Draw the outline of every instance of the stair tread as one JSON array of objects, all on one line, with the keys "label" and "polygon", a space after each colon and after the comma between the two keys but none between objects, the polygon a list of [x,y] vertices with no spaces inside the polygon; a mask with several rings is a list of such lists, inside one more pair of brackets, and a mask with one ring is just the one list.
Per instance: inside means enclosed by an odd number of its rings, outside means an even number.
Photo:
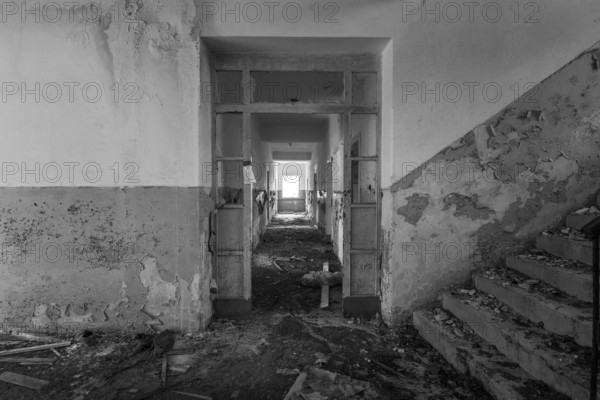
[{"label": "stair tread", "polygon": [[559,309],[567,309],[577,314],[591,318],[592,308],[592,303],[584,301],[569,295],[550,285],[540,280],[529,277],[508,268],[490,268],[492,269],[481,270],[475,274],[493,282],[505,288],[513,289],[526,296],[531,297],[539,301],[555,305]]},{"label": "stair tread", "polygon": [[492,297],[478,293],[472,296],[455,292],[444,296],[444,308],[467,322],[478,335],[494,345],[510,359],[530,365],[535,365],[539,371],[530,371],[522,365],[520,366],[539,379],[551,379],[547,376],[550,372],[554,375],[551,381],[564,390],[573,392],[568,394],[575,398],[583,399],[588,390],[591,349],[577,344],[572,339],[547,332],[518,315],[511,310],[503,307],[502,303]]},{"label": "stair tread", "polygon": [[567,240],[589,242],[589,240],[580,230],[573,228],[567,227],[563,227],[563,228],[545,231],[540,234],[543,236],[553,237]]},{"label": "stair tread", "polygon": [[475,287],[479,290],[491,294],[517,314],[553,333],[571,337],[580,345],[592,347],[592,304],[566,294],[543,282],[528,277],[507,268],[495,268],[478,272],[474,276]]},{"label": "stair tread", "polygon": [[541,281],[559,290],[568,295],[579,299],[586,302],[592,302],[592,275],[591,266],[586,265],[579,262],[554,256],[542,250],[533,249],[523,254],[507,257],[506,262],[506,266],[510,269],[522,274]]},{"label": "stair tread", "polygon": [[531,249],[516,256],[516,258],[522,260],[530,262],[537,262],[545,267],[563,270],[569,273],[577,275],[587,275],[591,281],[592,270],[591,266],[585,264],[578,261],[559,257],[540,249]]},{"label": "stair tread", "polygon": [[443,321],[435,320],[435,313],[429,310],[423,310],[413,313],[413,323],[423,337],[457,369],[463,373],[468,373],[478,379],[495,399],[528,400],[543,400],[547,399],[566,400],[567,396],[560,394],[542,382],[534,378],[522,369],[515,363],[509,360],[493,346],[486,343],[480,338],[474,334],[472,330],[458,319],[450,315]]},{"label": "stair tread", "polygon": [[544,250],[560,258],[575,260],[588,265],[592,265],[592,241],[586,238],[580,231],[570,228],[564,228],[561,230],[544,232],[537,237],[536,242],[536,247],[541,250]]},{"label": "stair tread", "polygon": [[600,216],[600,211],[594,207],[593,209],[587,208],[582,209],[577,212],[573,213],[567,215],[565,223],[567,227],[576,229],[580,229],[588,223]]}]

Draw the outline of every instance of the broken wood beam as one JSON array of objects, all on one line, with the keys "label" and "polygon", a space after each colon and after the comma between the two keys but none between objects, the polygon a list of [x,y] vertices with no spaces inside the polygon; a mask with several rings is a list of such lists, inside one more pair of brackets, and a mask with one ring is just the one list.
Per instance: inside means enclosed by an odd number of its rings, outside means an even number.
[{"label": "broken wood beam", "polygon": [[272,263],[280,272],[284,272],[284,271],[274,260]]},{"label": "broken wood beam", "polygon": [[303,371],[298,377],[288,392],[283,400],[291,400],[297,392],[301,390],[305,381],[306,380],[308,375],[306,371]]},{"label": "broken wood beam", "polygon": [[24,340],[31,341],[51,343],[55,343],[59,341],[59,339],[49,336],[44,335],[32,334],[20,331],[16,328],[10,328],[8,329],[4,328],[0,328],[0,334],[6,336],[11,336],[20,338]]},{"label": "broken wood beam", "polygon": [[11,372],[7,371],[0,374],[0,381],[2,381],[29,388],[39,390],[45,386],[49,383],[48,381],[27,376],[18,374]]},{"label": "broken wood beam", "polygon": [[2,357],[4,358],[0,358],[0,362],[16,363],[35,364],[51,364],[55,362],[57,358],[35,358],[15,357]]},{"label": "broken wood beam", "polygon": [[19,354],[24,353],[44,350],[70,346],[72,342],[63,342],[59,343],[49,344],[16,349],[0,351],[0,357],[8,355]]},{"label": "broken wood beam", "polygon": [[196,394],[178,391],[173,391],[171,392],[176,393],[181,395],[190,397],[195,398],[207,400],[212,400],[212,397],[205,396]]},{"label": "broken wood beam", "polygon": [[403,375],[399,372],[376,360],[372,359],[371,358],[371,362],[376,365],[385,370],[394,374],[398,376],[402,376]]},{"label": "broken wood beam", "polygon": [[167,364],[168,366],[167,357],[168,357],[166,353],[164,354],[163,355],[161,373],[161,381],[163,386],[167,385],[166,384],[167,374]]}]

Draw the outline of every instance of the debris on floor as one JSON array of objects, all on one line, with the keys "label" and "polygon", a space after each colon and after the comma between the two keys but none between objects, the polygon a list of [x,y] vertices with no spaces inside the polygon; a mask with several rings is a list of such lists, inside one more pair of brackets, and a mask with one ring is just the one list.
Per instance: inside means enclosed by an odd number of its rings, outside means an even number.
[{"label": "debris on floor", "polygon": [[[205,331],[181,334],[167,330],[157,333],[148,325],[145,332],[122,329],[108,330],[90,329],[58,335],[47,332],[17,330],[41,338],[37,341],[22,335],[0,337],[0,351],[10,351],[0,358],[0,373],[16,374],[47,382],[43,387],[44,400],[120,400],[125,399],[146,400],[197,398],[201,399],[282,400],[288,393],[295,399],[340,399],[425,400],[436,399],[491,400],[482,386],[473,379],[457,373],[418,333],[409,322],[392,328],[382,324],[379,318],[345,318],[341,312],[342,293],[339,286],[330,289],[330,307],[324,311],[320,307],[322,287],[301,285],[301,277],[313,271],[322,271],[325,261],[332,272],[340,272],[341,266],[330,246],[304,215],[275,218],[252,257],[253,310],[246,320],[214,319]],[[1,399],[39,400],[40,391],[0,380]],[[285,259],[293,256],[307,261],[294,260],[296,268],[291,268]],[[273,259],[287,272],[279,273],[271,264]],[[51,339],[52,343],[41,341],[43,337]],[[51,349],[60,350],[60,358]],[[297,381],[304,372],[305,380]]]},{"label": "debris on floor", "polygon": [[314,367],[309,367],[300,374],[284,400],[314,400],[337,399],[378,399],[378,392],[372,389],[371,383],[352,379],[346,376],[337,374],[332,372]]},{"label": "debris on floor", "polygon": [[342,273],[338,271],[339,272],[321,271],[312,271],[309,273],[304,275],[301,279],[301,283],[306,286],[311,286],[320,287],[325,285],[328,286],[340,286],[342,283]]},{"label": "debris on floor", "polygon": [[43,380],[23,375],[5,371],[0,376],[0,381],[2,381],[21,386],[36,390],[40,390],[50,382]]}]

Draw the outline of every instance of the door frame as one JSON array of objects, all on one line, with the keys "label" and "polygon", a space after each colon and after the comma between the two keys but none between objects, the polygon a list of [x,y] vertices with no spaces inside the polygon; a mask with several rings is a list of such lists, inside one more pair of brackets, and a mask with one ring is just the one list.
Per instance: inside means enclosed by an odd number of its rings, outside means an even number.
[{"label": "door frame", "polygon": [[[212,82],[216,82],[217,71],[241,71],[241,89],[251,86],[250,71],[327,72],[339,72],[344,74],[344,102],[339,104],[299,104],[253,103],[242,93],[240,104],[218,104],[212,98],[213,125],[213,159],[217,161],[215,144],[216,132],[216,115],[224,113],[241,113],[243,121],[243,156],[245,162],[251,161],[251,114],[277,113],[296,114],[340,114],[343,131],[344,157],[344,188],[351,184],[350,176],[350,165],[351,115],[356,114],[373,114],[377,116],[376,143],[378,156],[381,148],[381,111],[382,105],[381,56],[372,54],[321,55],[266,54],[224,53],[213,53],[211,57],[211,72]],[[376,157],[377,165],[376,219],[377,245],[376,270],[377,293],[367,296],[353,296],[350,291],[351,268],[350,263],[351,207],[348,195],[344,197],[344,239],[342,263],[343,267],[343,306],[344,316],[372,316],[380,311],[381,289],[380,285],[381,269],[381,162],[380,157]],[[216,297],[214,302],[215,314],[219,316],[243,316],[251,310],[252,203],[252,184],[244,184],[244,199],[243,234],[244,246],[243,280],[244,284],[243,297],[230,299]],[[362,72],[377,73],[377,105],[352,105],[352,74]],[[217,257],[213,257],[213,272],[217,271]],[[213,178],[213,190],[216,190],[216,178]],[[329,198],[329,189],[327,202],[334,200]]]}]

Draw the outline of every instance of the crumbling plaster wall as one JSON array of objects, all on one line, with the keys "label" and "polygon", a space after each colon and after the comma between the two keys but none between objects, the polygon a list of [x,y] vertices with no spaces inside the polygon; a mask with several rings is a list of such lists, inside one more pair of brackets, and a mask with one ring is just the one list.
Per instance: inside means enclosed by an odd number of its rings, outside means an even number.
[{"label": "crumbling plaster wall", "polygon": [[413,164],[414,170],[392,186],[394,222],[385,237],[385,258],[390,260],[383,270],[383,309],[390,321],[408,310],[433,299],[445,285],[466,280],[474,268],[502,263],[506,256],[529,245],[538,233],[561,222],[565,214],[591,202],[600,188],[600,49],[597,45],[538,85],[530,92],[447,147],[422,165]]},{"label": "crumbling plaster wall", "polygon": [[[211,37],[239,37],[251,35],[259,37],[390,38],[390,43],[382,52],[382,126],[381,149],[382,227],[384,241],[382,295],[382,315],[388,322],[408,307],[431,298],[426,288],[437,288],[447,281],[446,273],[432,274],[413,265],[408,271],[398,262],[399,244],[413,237],[419,241],[412,224],[405,223],[405,216],[396,213],[399,208],[405,206],[413,193],[399,194],[397,186],[391,187],[408,174],[407,166],[421,165],[474,127],[491,118],[531,87],[554,73],[597,41],[600,21],[600,6],[596,0],[585,0],[575,5],[561,0],[504,2],[475,2],[472,14],[467,3],[430,1],[346,0],[342,2],[316,3],[312,0],[295,1],[302,13],[297,20],[294,13],[298,7],[288,7],[289,15],[283,16],[284,2],[271,10],[264,5],[259,20],[252,19],[256,14],[243,14],[243,9],[250,13],[249,0],[232,3],[198,0],[196,4],[204,24],[203,35]],[[476,200],[463,188],[473,205],[490,208],[489,221],[494,221],[496,209],[483,194]],[[430,199],[416,197],[414,202],[427,210],[443,207],[438,195]],[[479,224],[462,215],[465,224],[452,229],[477,230]],[[486,100],[483,89],[487,84],[502,90],[500,97],[492,93]],[[462,205],[463,198],[457,197],[448,203],[446,212]],[[455,93],[443,91],[457,84],[462,90],[458,100],[453,101]],[[328,234],[332,233],[332,210],[328,209]],[[314,51],[332,53],[340,49],[315,47]],[[471,99],[469,85],[477,89]],[[413,94],[409,91],[415,84],[419,91]],[[458,269],[458,274],[465,278],[468,273]],[[488,211],[484,209],[476,212],[483,217]],[[315,3],[320,12],[315,19]],[[460,17],[455,13],[457,4],[460,9]],[[325,23],[324,16],[334,16]],[[410,220],[420,216],[416,211]],[[420,219],[418,223],[421,228],[425,222]],[[426,276],[431,283],[423,284]]]},{"label": "crumbling plaster wall", "polygon": [[182,1],[101,1],[93,3],[15,2],[13,8],[3,7],[0,26],[0,73],[3,82],[0,115],[3,144],[0,148],[3,172],[0,190],[0,241],[3,245],[0,266],[0,314],[10,322],[80,328],[88,324],[142,329],[150,325],[184,331],[203,329],[213,315],[209,294],[211,256],[207,250],[211,179],[204,173],[211,170],[210,99],[201,99],[200,80],[206,81],[210,71],[194,3]]},{"label": "crumbling plaster wall", "polygon": [[140,329],[147,325],[189,331],[201,329],[212,314],[210,301],[206,299],[210,277],[210,258],[206,250],[208,223],[207,216],[213,204],[204,189],[170,188],[147,188],[5,188],[1,190],[0,230],[3,246],[0,267],[0,314],[11,323],[45,325],[77,326],[81,323]]}]

